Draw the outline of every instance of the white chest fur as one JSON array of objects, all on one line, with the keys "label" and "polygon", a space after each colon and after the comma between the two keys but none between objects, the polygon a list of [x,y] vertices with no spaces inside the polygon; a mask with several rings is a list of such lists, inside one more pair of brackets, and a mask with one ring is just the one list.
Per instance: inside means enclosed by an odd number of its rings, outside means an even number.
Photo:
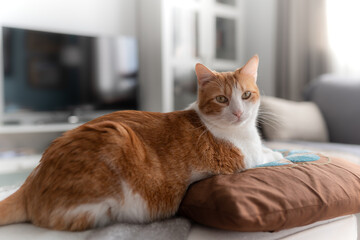
[{"label": "white chest fur", "polygon": [[253,114],[247,121],[240,125],[230,125],[223,127],[219,127],[219,125],[215,124],[216,120],[210,120],[202,115],[199,110],[197,103],[193,103],[188,109],[194,109],[198,114],[201,119],[211,133],[217,138],[222,139],[231,143],[241,151],[244,157],[245,168],[252,168],[258,165],[281,159],[282,155],[271,150],[263,146],[258,132],[256,126],[256,115],[258,114]]},{"label": "white chest fur", "polygon": [[220,129],[212,128],[211,133],[216,137],[228,141],[236,147],[240,149],[240,150],[244,156],[244,162],[246,168],[252,168],[260,164],[268,162],[263,153],[263,149],[261,141],[258,133],[256,128],[251,126],[242,127],[225,129]]}]

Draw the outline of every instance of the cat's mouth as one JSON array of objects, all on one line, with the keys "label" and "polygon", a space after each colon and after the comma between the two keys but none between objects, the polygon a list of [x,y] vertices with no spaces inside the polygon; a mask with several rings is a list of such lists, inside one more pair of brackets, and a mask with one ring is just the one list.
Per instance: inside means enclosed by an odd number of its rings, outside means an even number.
[{"label": "cat's mouth", "polygon": [[240,118],[236,118],[232,123],[234,125],[238,125],[242,123],[243,123],[243,119],[241,116]]},{"label": "cat's mouth", "polygon": [[241,125],[247,122],[248,120],[248,116],[244,115],[243,114],[240,118],[236,117],[237,118],[233,118],[232,122],[231,120],[231,125]]}]

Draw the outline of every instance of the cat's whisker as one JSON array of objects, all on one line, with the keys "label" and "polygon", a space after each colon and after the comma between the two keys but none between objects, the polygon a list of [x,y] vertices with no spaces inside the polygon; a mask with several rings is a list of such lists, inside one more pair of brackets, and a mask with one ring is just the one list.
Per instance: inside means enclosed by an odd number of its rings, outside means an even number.
[{"label": "cat's whisker", "polygon": [[282,128],[284,124],[281,122],[276,121],[272,121],[259,119],[257,120],[258,124],[262,125],[266,125],[274,129],[278,129]]},{"label": "cat's whisker", "polygon": [[260,119],[262,120],[258,120],[258,122],[262,123],[262,124],[274,127],[279,128],[283,127],[285,124],[284,122],[275,120],[267,119],[266,120]]},{"label": "cat's whisker", "polygon": [[200,134],[200,136],[198,138],[196,145],[198,145],[200,140],[203,135],[209,131],[207,128]]},{"label": "cat's whisker", "polygon": [[260,107],[259,112],[259,114],[265,114],[274,115],[278,115],[279,117],[279,115],[273,112],[268,110],[269,109],[265,109],[262,107]]},{"label": "cat's whisker", "polygon": [[257,121],[261,121],[264,124],[271,125],[276,125],[280,127],[284,125],[285,123],[285,119],[284,119],[279,115],[272,112],[261,109],[260,108]]},{"label": "cat's whisker", "polygon": [[279,118],[280,120],[281,116],[279,115],[274,113],[264,112],[259,112],[259,117],[263,118],[266,117]]},{"label": "cat's whisker", "polygon": [[279,122],[283,122],[284,120],[283,118],[275,116],[276,115],[259,115],[258,118],[259,119],[267,121],[267,120],[270,121]]},{"label": "cat's whisker", "polygon": [[274,130],[279,129],[282,127],[280,125],[272,124],[268,122],[257,122],[261,124],[259,125],[262,126],[266,125],[270,127],[271,128],[276,129]]},{"label": "cat's whisker", "polygon": [[285,123],[284,119],[275,117],[273,116],[259,116],[258,118],[258,122],[260,120],[264,122],[270,122],[279,124],[283,124]]}]

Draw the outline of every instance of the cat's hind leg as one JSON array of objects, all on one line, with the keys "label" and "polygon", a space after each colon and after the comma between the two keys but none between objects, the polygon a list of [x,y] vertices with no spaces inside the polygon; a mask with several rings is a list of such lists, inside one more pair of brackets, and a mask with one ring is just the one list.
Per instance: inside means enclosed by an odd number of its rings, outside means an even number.
[{"label": "cat's hind leg", "polygon": [[83,231],[94,227],[95,223],[94,225],[95,220],[93,216],[88,212],[84,212],[77,215],[69,216],[68,217],[67,211],[65,214],[61,214],[60,211],[56,211],[56,213],[52,215],[51,219],[47,225],[37,223],[36,225],[47,227],[50,227],[51,229],[63,231]]},{"label": "cat's hind leg", "polygon": [[78,206],[65,209],[64,208],[53,211],[50,218],[50,227],[59,230],[81,231],[91,228],[104,226],[114,222],[143,223],[151,221],[147,203],[144,200],[138,193],[134,192],[126,182],[122,180],[122,194],[116,197],[109,197],[95,203],[89,203],[79,204]]}]

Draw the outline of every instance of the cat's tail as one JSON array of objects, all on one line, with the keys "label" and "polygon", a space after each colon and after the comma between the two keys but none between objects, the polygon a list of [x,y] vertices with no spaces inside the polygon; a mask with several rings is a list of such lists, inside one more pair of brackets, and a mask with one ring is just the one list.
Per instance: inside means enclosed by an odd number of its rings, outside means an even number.
[{"label": "cat's tail", "polygon": [[21,188],[11,195],[2,201],[0,201],[0,225],[5,225],[15,223],[24,222],[28,220],[25,205],[23,186]]}]

